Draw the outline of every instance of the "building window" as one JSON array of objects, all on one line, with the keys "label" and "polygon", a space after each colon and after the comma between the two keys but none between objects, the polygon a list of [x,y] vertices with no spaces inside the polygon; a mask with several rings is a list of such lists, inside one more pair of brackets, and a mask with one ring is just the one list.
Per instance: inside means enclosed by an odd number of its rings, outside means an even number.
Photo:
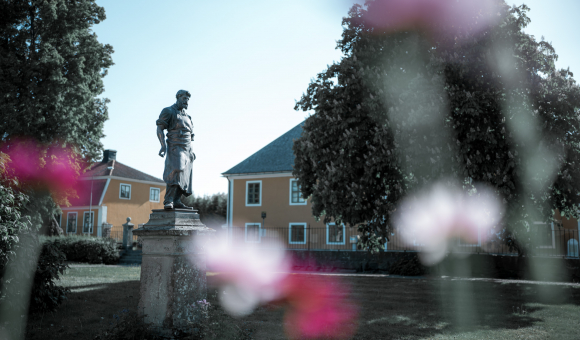
[{"label": "building window", "polygon": [[252,243],[260,243],[262,234],[261,229],[261,223],[246,223],[245,226],[245,242]]},{"label": "building window", "polygon": [[69,233],[76,233],[77,229],[77,213],[75,212],[71,213],[68,213],[67,216],[67,225],[66,232]]},{"label": "building window", "polygon": [[262,186],[262,182],[261,180],[259,181],[247,181],[246,184],[246,206],[261,206]]},{"label": "building window", "polygon": [[307,223],[290,223],[289,226],[289,244],[306,244],[306,233]]},{"label": "building window", "polygon": [[152,202],[159,202],[160,200],[160,189],[158,188],[150,188],[150,196],[149,200]]},{"label": "building window", "polygon": [[306,199],[303,198],[301,193],[300,191],[300,187],[296,179],[290,179],[290,205],[303,205],[307,204]]},{"label": "building window", "polygon": [[92,212],[84,212],[83,221],[83,233],[90,234],[94,233],[93,232],[94,214],[94,212],[90,211]]},{"label": "building window", "polygon": [[344,245],[345,243],[345,227],[342,223],[342,225],[336,225],[336,223],[328,223],[326,226],[326,234],[327,244],[340,244]]},{"label": "building window", "polygon": [[131,185],[129,184],[125,184],[121,183],[120,186],[120,193],[119,198],[124,199],[131,199]]}]

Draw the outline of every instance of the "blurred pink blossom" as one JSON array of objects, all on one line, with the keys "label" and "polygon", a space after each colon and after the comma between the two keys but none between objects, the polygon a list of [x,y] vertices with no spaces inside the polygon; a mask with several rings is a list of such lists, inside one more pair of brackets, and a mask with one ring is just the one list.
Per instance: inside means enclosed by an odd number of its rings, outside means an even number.
[{"label": "blurred pink blossom", "polygon": [[4,146],[2,151],[10,157],[10,161],[8,165],[9,174],[17,179],[19,183],[28,185],[35,188],[41,187],[46,188],[54,193],[61,193],[75,188],[80,169],[79,163],[75,153],[68,149],[57,146],[45,146],[37,144],[34,140],[17,140],[8,147]]},{"label": "blurred pink blossom", "polygon": [[422,247],[421,258],[423,263],[429,265],[434,264],[442,260],[449,247],[459,238],[466,243],[477,244],[486,240],[491,234],[492,228],[500,222],[503,212],[503,206],[492,190],[482,185],[477,188],[477,192],[471,196],[453,187],[440,182],[435,184],[430,190],[422,192],[416,197],[407,197],[397,209],[398,213],[395,217],[395,228],[407,245]]},{"label": "blurred pink blossom", "polygon": [[[206,264],[209,269],[220,273],[212,278],[219,287],[219,295],[220,303],[227,312],[235,316],[249,315],[258,305],[270,304],[281,305],[288,308],[285,318],[285,327],[288,334],[294,339],[311,339],[323,336],[335,339],[345,339],[351,337],[356,330],[357,310],[349,300],[348,291],[335,277],[319,277],[315,279],[308,279],[303,275],[290,274],[293,262],[286,254],[283,245],[273,242],[258,245],[252,244],[229,244],[225,242],[217,242],[206,248]],[[200,259],[193,257],[194,262]]]},{"label": "blurred pink blossom", "polygon": [[497,1],[491,0],[377,0],[369,5],[368,11],[364,19],[378,29],[389,32],[420,27],[435,33],[445,33],[459,36],[462,32],[468,31],[475,33],[484,29],[495,22],[498,17]]}]

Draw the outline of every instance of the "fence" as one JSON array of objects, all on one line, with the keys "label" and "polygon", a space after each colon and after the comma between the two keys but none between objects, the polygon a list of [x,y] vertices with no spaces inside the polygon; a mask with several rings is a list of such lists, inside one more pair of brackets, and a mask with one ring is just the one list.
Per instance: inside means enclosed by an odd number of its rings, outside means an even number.
[{"label": "fence", "polygon": [[[234,227],[230,229],[229,237],[232,242],[253,243],[267,244],[271,241],[276,241],[282,244],[289,250],[325,250],[356,251],[356,245],[359,235],[356,229],[338,225],[330,224],[326,227],[321,227],[312,228],[305,224],[298,224],[283,228],[263,228],[258,224],[253,225],[249,224],[244,227]],[[536,245],[531,251],[532,255],[541,256],[579,257],[579,237],[578,230],[558,228],[553,230],[538,229],[520,236],[521,241],[533,240]],[[516,251],[510,249],[501,235],[492,233],[487,237],[480,236],[477,243],[466,243],[459,239],[449,241],[447,251],[461,253],[482,253],[508,255],[518,255]],[[410,243],[404,242],[400,236],[393,232],[384,247],[385,251],[417,252],[425,249],[422,244],[415,242]]]}]

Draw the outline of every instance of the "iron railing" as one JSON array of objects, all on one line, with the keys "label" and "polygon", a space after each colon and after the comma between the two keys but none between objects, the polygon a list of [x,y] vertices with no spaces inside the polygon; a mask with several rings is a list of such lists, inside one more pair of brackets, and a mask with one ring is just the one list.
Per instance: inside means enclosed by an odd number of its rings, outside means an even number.
[{"label": "iron railing", "polygon": [[[229,240],[234,243],[251,243],[269,245],[273,241],[284,246],[287,250],[326,250],[355,251],[359,233],[356,228],[338,226],[318,227],[312,228],[305,224],[299,224],[288,227],[270,227],[262,228],[259,224],[253,225],[249,224],[244,227],[231,227],[228,233]],[[552,230],[537,230],[524,233],[518,235],[520,242],[532,244],[527,250],[530,255],[540,256],[579,257],[579,230],[559,228]],[[477,243],[467,243],[459,239],[453,239],[448,242],[448,251],[458,253],[472,253],[506,255],[519,255],[515,249],[510,249],[503,235],[499,233],[492,233],[486,237],[481,234]],[[418,242],[405,243],[398,234],[392,233],[384,247],[384,251],[419,252],[424,250],[424,246]]]}]

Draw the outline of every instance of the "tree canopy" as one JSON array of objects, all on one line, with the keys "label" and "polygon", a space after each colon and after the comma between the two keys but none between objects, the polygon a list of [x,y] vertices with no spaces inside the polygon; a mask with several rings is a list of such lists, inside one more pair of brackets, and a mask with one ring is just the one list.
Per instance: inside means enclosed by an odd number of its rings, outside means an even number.
[{"label": "tree canopy", "polygon": [[91,27],[105,19],[104,9],[98,6],[94,0],[69,1],[63,0],[34,0],[30,1],[0,1],[0,82],[0,104],[2,141],[9,144],[15,137],[29,136],[41,143],[58,143],[64,146],[71,146],[87,160],[95,160],[101,153],[104,122],[107,118],[107,99],[98,98],[104,91],[102,78],[107,74],[107,69],[113,64],[111,56],[113,50],[111,46],[99,43]]},{"label": "tree canopy", "polygon": [[551,44],[522,32],[530,20],[526,15],[528,6],[509,7],[502,1],[497,9],[497,24],[477,32],[466,27],[464,31],[451,33],[433,27],[415,26],[392,32],[368,20],[370,13],[376,13],[378,1],[367,1],[366,6],[354,5],[343,20],[343,34],[337,45],[344,56],[314,78],[294,109],[313,112],[305,121],[302,136],[294,143],[295,161],[294,174],[298,179],[303,195],[312,198],[314,215],[359,226],[363,236],[361,245],[375,250],[393,230],[392,217],[402,198],[435,181],[446,181],[468,191],[476,191],[479,183],[485,183],[493,188],[507,208],[501,223],[513,246],[522,250],[523,240],[517,237],[539,218],[548,221],[554,218],[554,210],[558,209],[564,216],[578,217],[577,207],[580,202],[580,143],[579,127],[580,90],[570,71],[555,69],[556,54]]}]

